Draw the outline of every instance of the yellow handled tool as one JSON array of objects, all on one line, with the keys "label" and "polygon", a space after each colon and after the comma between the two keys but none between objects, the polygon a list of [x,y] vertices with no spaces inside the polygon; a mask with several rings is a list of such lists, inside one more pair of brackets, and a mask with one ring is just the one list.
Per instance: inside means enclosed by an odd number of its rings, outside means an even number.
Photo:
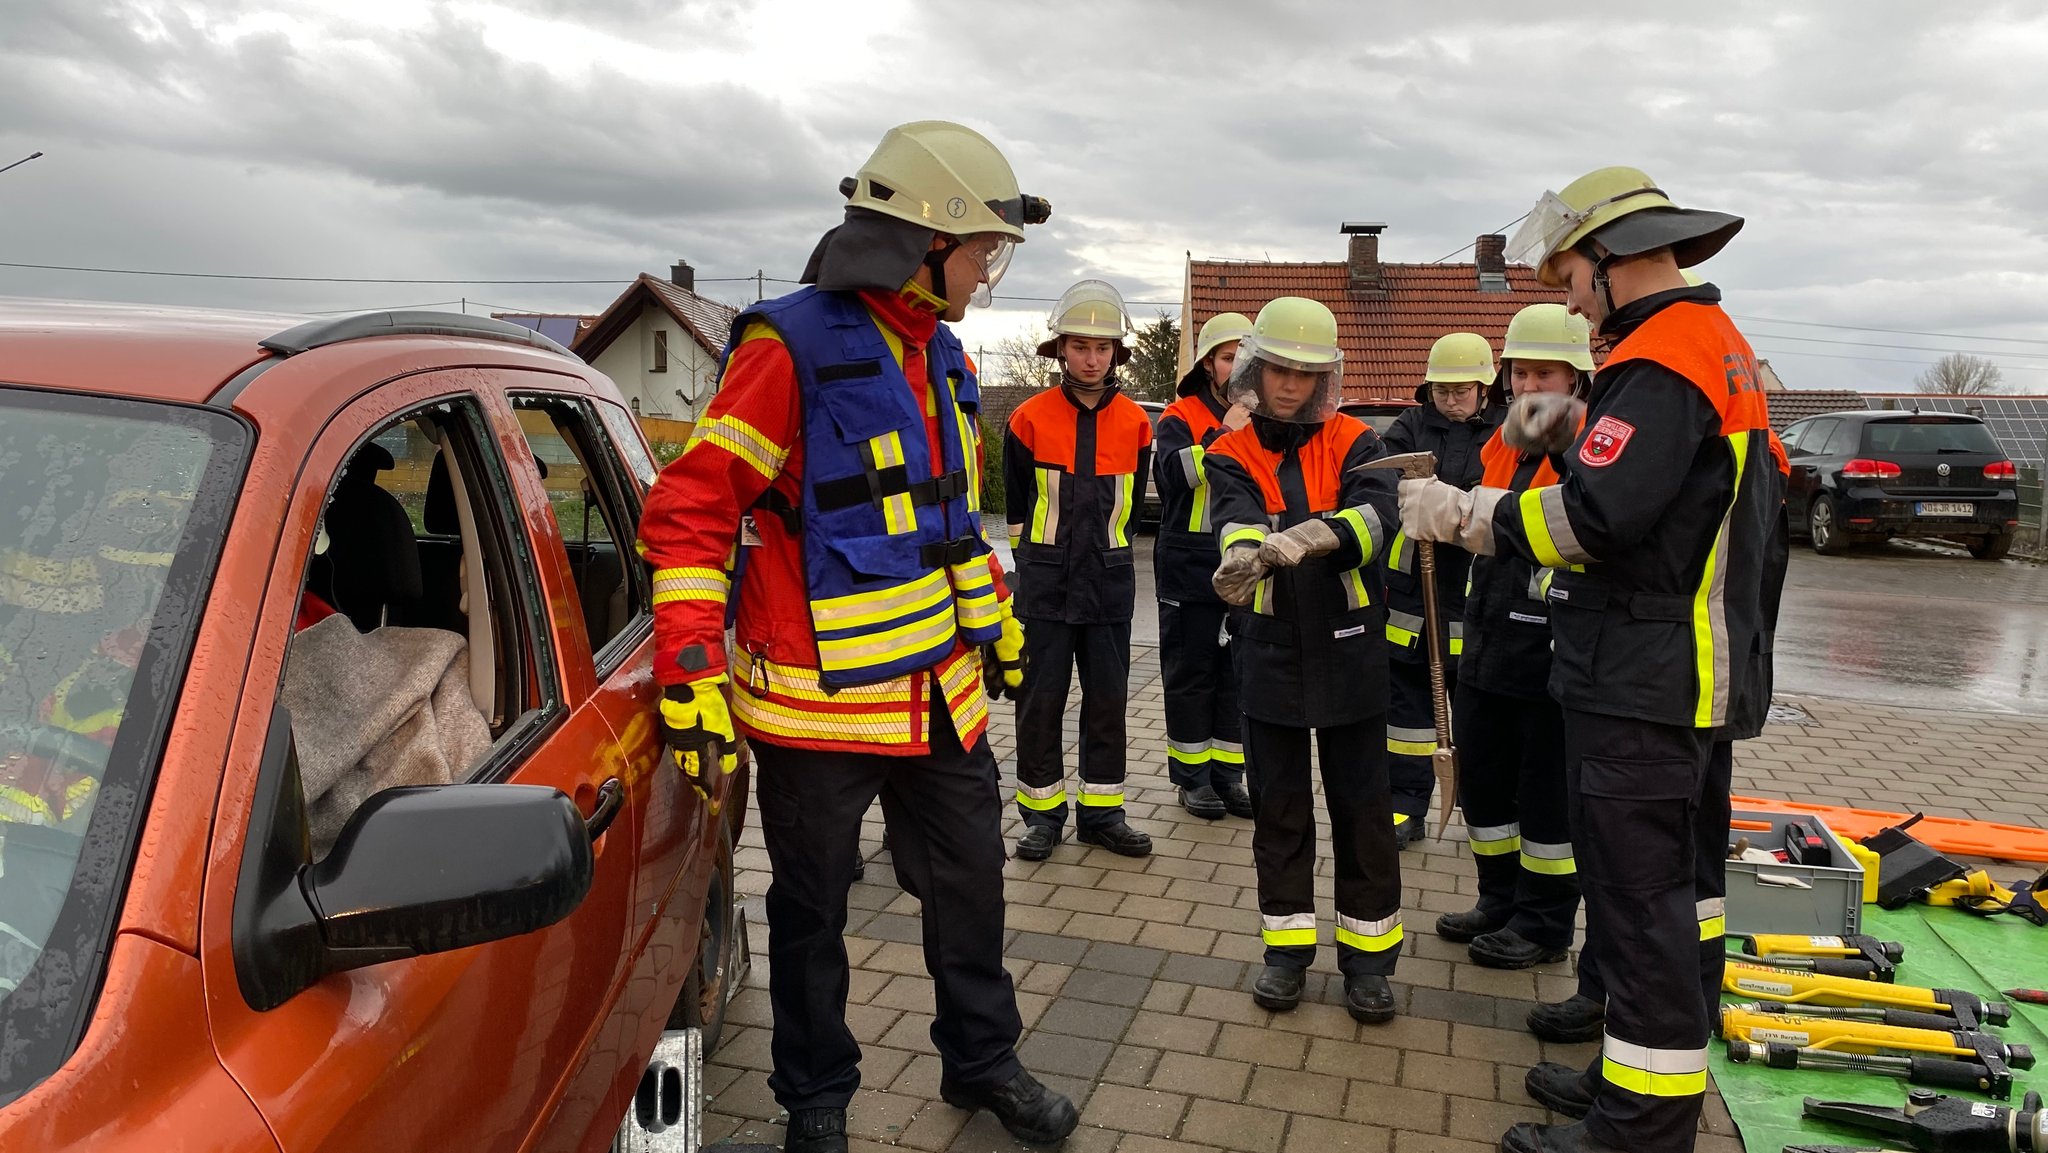
[{"label": "yellow handled tool", "polygon": [[1764,965],[1730,961],[1724,970],[1723,991],[1779,1002],[1845,1006],[1889,1006],[1942,1014],[1955,1019],[1961,1029],[2006,1025],[2011,1020],[2012,1008],[2005,1002],[1985,999],[1965,991],[1928,988],[1814,974]]},{"label": "yellow handled tool", "polygon": [[1736,1005],[1721,1009],[1720,1024],[1722,1039],[1840,1052],[1867,1053],[1907,1052],[1962,1058],[1986,1063],[2003,1062],[2021,1069],[2031,1069],[2036,1061],[2029,1045],[2009,1044],[1991,1034],[1961,1029],[1940,1030],[1905,1027],[1845,1018],[1754,1012]]}]

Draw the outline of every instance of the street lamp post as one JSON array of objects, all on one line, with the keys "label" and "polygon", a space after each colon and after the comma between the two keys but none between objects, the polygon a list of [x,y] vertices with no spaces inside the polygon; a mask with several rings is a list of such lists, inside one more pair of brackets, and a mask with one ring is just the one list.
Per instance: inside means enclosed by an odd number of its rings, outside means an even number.
[{"label": "street lamp post", "polygon": [[42,157],[44,153],[40,151],[36,151],[21,159],[0,168],[0,173],[3,173],[35,159]]}]

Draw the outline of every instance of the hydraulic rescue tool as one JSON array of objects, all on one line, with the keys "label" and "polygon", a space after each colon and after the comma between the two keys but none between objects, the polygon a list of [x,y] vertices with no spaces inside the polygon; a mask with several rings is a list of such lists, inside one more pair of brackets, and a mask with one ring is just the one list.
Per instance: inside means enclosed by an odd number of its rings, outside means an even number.
[{"label": "hydraulic rescue tool", "polygon": [[1771,1002],[1753,1002],[1734,1006],[1749,1012],[1807,1017],[1820,1017],[1858,1020],[1904,1028],[1927,1029],[1946,1032],[1959,1029],[1959,1021],[1946,1014],[1876,1006],[1828,1006],[1808,1004],[1790,1004]]},{"label": "hydraulic rescue tool", "polygon": [[1820,975],[1764,965],[1730,961],[1723,976],[1723,991],[1786,1003],[1849,1006],[1889,1006],[1942,1014],[1954,1019],[1962,1029],[2007,1025],[2013,1012],[2006,1002],[1985,999],[1962,990],[1936,989]]},{"label": "hydraulic rescue tool", "polygon": [[2009,1045],[2000,1038],[1976,1031],[1906,1027],[1845,1018],[1761,1013],[1739,1006],[1723,1008],[1719,1027],[1732,1061],[1763,1064],[1773,1068],[1844,1069],[1901,1077],[1913,1083],[1979,1091],[2001,1098],[2011,1095],[2013,1067],[2030,1070],[2036,1061],[2028,1045]]},{"label": "hydraulic rescue tool", "polygon": [[[1438,839],[1445,833],[1458,790],[1459,770],[1451,726],[1451,718],[1444,665],[1444,629],[1438,604],[1434,543],[1425,539],[1414,542],[1419,560],[1419,574],[1424,604],[1424,619],[1436,743],[1431,766],[1438,785],[1439,811]],[[1426,451],[1389,455],[1355,466],[1354,471],[1369,469],[1393,469],[1406,479],[1425,479],[1436,475],[1436,457]]]},{"label": "hydraulic rescue tool", "polygon": [[[2039,1093],[2027,1092],[2019,1109],[1939,1095],[1928,1089],[1914,1089],[1902,1109],[1844,1101],[1804,1100],[1803,1116],[1901,1140],[1922,1153],[2048,1153],[2048,1116]],[[1819,1146],[1786,1146],[1785,1153],[1861,1147]]]},{"label": "hydraulic rescue tool", "polygon": [[[1740,941],[1741,952],[1771,964],[1792,968],[1806,968],[1806,966],[1790,964],[1787,958],[1798,957],[1819,959],[1838,958],[1854,961],[1880,981],[1890,982],[1897,966],[1904,958],[1904,947],[1900,943],[1882,941],[1870,935],[1816,936],[1777,934],[1730,934],[1730,938]],[[1856,976],[1860,974],[1844,971],[1834,975]],[[1815,968],[1817,972],[1829,972],[1828,968]]]},{"label": "hydraulic rescue tool", "polygon": [[1761,958],[1750,952],[1732,949],[1726,951],[1727,959],[1743,962],[1754,962],[1762,960],[1775,967],[1820,975],[1888,983],[1894,978],[1892,969],[1880,970],[1869,961],[1850,957],[1806,957],[1787,955],[1772,955]]}]

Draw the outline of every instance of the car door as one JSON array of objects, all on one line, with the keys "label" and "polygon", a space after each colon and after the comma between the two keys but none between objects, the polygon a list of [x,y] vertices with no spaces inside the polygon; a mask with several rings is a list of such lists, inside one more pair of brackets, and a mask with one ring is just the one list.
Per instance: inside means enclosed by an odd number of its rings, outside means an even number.
[{"label": "car door", "polygon": [[[256,779],[268,766],[255,751],[276,734],[250,722],[245,708],[220,801],[209,867],[202,947],[213,1036],[220,1058],[263,1114],[284,1152],[528,1148],[542,1128],[581,1132],[615,1123],[627,1101],[606,1075],[597,1091],[578,1091],[569,1076],[601,1038],[622,987],[641,813],[627,803],[593,846],[593,884],[575,912],[546,928],[472,948],[398,960],[327,976],[268,1011],[253,1010],[237,985],[233,908],[247,844]],[[417,373],[377,387],[333,417],[295,470],[297,475],[249,673],[251,699],[275,699],[293,658],[311,652],[317,624],[304,629],[308,582],[341,567],[342,525],[328,494],[354,468],[377,466],[376,486],[402,508],[420,545],[458,543],[454,589],[425,571],[414,604],[397,595],[375,610],[394,625],[413,620],[464,633],[465,651],[489,656],[460,663],[472,705],[486,721],[490,745],[456,780],[546,786],[572,796],[587,817],[607,795],[620,794],[614,733],[561,670],[562,633],[576,624],[572,590],[560,587],[558,570],[535,556],[515,475],[531,462],[506,452],[492,413],[504,404],[492,391],[476,392],[480,370]]]},{"label": "car door", "polygon": [[1842,422],[1839,418],[1823,417],[1806,422],[1798,443],[1799,447],[1796,454],[1787,449],[1792,472],[1788,482],[1788,516],[1793,525],[1805,526],[1814,496],[1822,489],[1825,474],[1822,455],[1833,432]]}]

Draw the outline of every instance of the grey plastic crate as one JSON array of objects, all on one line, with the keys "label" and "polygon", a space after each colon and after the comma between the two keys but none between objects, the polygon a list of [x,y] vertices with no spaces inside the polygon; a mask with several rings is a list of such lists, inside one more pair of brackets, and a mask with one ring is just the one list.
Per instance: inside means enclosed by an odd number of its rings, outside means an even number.
[{"label": "grey plastic crate", "polygon": [[[1775,850],[1783,847],[1785,825],[1800,815],[1818,825],[1830,844],[1836,865],[1825,867],[1787,863],[1769,865],[1731,860],[1727,862],[1726,924],[1728,932],[1810,935],[1840,935],[1860,932],[1863,870],[1842,841],[1820,818],[1808,815],[1736,809],[1733,815],[1736,820],[1771,821],[1771,833],[1731,829],[1728,843],[1746,835],[1756,847]],[[1781,879],[1795,883],[1773,885],[1768,879]]]}]

